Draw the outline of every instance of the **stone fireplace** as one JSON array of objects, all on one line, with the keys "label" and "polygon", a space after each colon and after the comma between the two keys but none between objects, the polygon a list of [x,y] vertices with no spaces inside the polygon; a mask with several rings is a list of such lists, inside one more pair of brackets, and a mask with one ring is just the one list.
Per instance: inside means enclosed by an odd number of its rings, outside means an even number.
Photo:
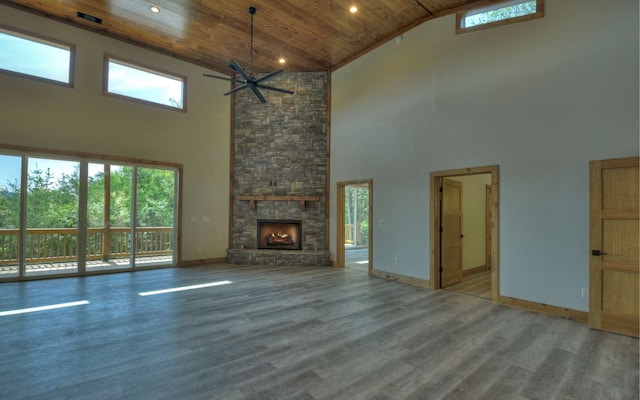
[{"label": "stone fireplace", "polygon": [[[284,73],[270,80],[273,86],[287,88],[295,91],[294,96],[268,91],[263,92],[268,103],[259,103],[251,91],[242,91],[235,94],[232,148],[233,199],[231,209],[231,238],[227,256],[228,263],[252,265],[303,266],[329,265],[327,201],[328,167],[327,112],[327,94],[328,76],[326,72],[307,72],[303,73]],[[274,221],[287,223],[296,222],[298,227],[273,226]],[[262,225],[272,231],[264,233]]]},{"label": "stone fireplace", "polygon": [[257,249],[288,250],[301,250],[301,220],[266,220],[258,219],[257,224]]}]

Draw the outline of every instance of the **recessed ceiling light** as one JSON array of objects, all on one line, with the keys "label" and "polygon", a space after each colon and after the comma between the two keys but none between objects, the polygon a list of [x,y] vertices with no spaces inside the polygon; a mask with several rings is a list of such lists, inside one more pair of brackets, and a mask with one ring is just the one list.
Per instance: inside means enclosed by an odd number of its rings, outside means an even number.
[{"label": "recessed ceiling light", "polygon": [[351,6],[349,11],[352,13],[356,13],[358,10],[357,6],[353,5],[354,6]]},{"label": "recessed ceiling light", "polygon": [[151,12],[155,13],[159,13],[160,11],[159,7],[155,6],[156,5],[151,5],[149,8]]},{"label": "recessed ceiling light", "polygon": [[285,64],[286,62],[286,61],[282,56],[279,60],[280,65],[281,64]]}]

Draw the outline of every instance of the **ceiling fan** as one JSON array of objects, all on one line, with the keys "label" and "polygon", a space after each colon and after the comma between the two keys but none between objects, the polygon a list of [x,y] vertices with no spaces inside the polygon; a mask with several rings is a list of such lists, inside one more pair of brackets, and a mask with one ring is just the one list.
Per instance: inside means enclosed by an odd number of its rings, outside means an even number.
[{"label": "ceiling fan", "polygon": [[252,64],[253,58],[253,19],[256,12],[256,7],[249,7],[249,13],[251,16],[251,31],[250,54],[250,58],[249,73],[246,72],[239,64],[236,60],[231,60],[229,67],[241,75],[242,80],[238,79],[230,78],[207,74],[202,74],[205,76],[218,79],[225,80],[232,82],[240,83],[240,85],[223,94],[225,95],[229,95],[247,88],[251,89],[262,103],[266,103],[266,100],[258,89],[269,90],[289,94],[294,94],[294,92],[292,91],[262,84],[265,81],[285,71],[282,69],[269,73],[257,79],[253,74]]}]

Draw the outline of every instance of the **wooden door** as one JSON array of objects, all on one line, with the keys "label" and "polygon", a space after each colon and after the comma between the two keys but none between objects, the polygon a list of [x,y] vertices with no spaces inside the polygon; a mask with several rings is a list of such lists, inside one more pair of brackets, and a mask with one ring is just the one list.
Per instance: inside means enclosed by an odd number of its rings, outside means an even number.
[{"label": "wooden door", "polygon": [[462,216],[462,182],[456,181],[449,179],[444,179],[443,184],[442,197],[441,256],[441,287],[446,287],[461,281],[462,279]]},{"label": "wooden door", "polygon": [[640,270],[639,253],[639,163],[640,157],[597,161],[591,161],[590,166],[590,290],[589,324],[592,328],[639,337],[639,274]]}]

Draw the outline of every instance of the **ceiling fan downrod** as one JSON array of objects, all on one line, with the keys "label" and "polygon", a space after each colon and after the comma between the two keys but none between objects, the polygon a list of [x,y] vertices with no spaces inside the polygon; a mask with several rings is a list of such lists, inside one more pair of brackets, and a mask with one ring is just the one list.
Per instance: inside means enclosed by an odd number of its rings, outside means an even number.
[{"label": "ceiling fan downrod", "polygon": [[230,95],[245,89],[250,89],[263,104],[267,102],[264,96],[260,93],[259,89],[262,89],[287,94],[294,94],[293,91],[267,85],[262,83],[284,72],[284,70],[280,69],[257,78],[253,74],[253,52],[254,16],[256,12],[256,7],[249,7],[249,14],[251,15],[250,44],[250,64],[248,73],[243,69],[237,61],[232,59],[229,67],[236,73],[240,74],[241,79],[236,78],[234,74],[231,78],[218,76],[204,73],[204,76],[228,81],[241,84],[223,94]]},{"label": "ceiling fan downrod", "polygon": [[250,63],[249,74],[252,78],[253,76],[253,72],[252,68],[253,60],[253,47],[254,25],[254,16],[256,12],[256,8],[252,6],[250,7],[249,8],[249,14],[251,15],[250,30]]}]

